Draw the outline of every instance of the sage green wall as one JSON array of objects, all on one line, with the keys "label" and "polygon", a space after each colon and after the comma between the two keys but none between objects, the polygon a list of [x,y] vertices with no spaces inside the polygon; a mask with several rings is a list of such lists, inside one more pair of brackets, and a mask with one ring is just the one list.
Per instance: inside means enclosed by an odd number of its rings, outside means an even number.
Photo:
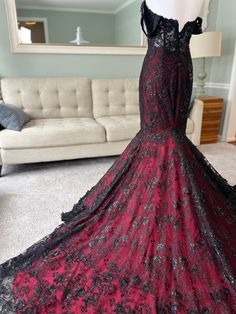
[{"label": "sage green wall", "polygon": [[[144,56],[108,55],[75,55],[41,54],[11,54],[10,49],[8,31],[4,2],[4,0],[0,0],[0,65],[0,76],[4,77],[23,76],[33,77],[48,76],[66,76],[79,75],[97,78],[110,78],[137,77],[139,76]],[[209,29],[215,30],[216,14],[219,0],[212,0],[210,6],[209,25]],[[196,73],[201,61],[199,60],[194,60],[194,74]],[[133,11],[140,14],[139,9],[141,0],[137,0],[137,6]],[[208,71],[210,72],[211,61],[207,62]],[[128,30],[125,26],[124,31],[129,34]],[[228,1],[233,2],[233,0],[226,0]],[[135,17],[135,23],[137,22]]]},{"label": "sage green wall", "polygon": [[236,8],[236,0],[219,0],[216,23],[216,30],[222,32],[222,56],[213,60],[211,73],[210,80],[213,82],[230,83],[232,66],[235,46],[236,34],[236,20],[235,16]]},{"label": "sage green wall", "polygon": [[137,46],[139,42],[141,45],[141,38],[140,15],[140,7],[141,1],[136,1],[127,6],[122,10],[118,12],[115,16],[115,39],[116,45],[124,45],[128,46],[131,45]]},{"label": "sage green wall", "polygon": [[144,56],[124,55],[83,55],[39,54],[14,54],[10,52],[10,48],[8,30],[5,9],[4,0],[0,0],[0,77],[20,77],[71,76],[83,76],[91,78],[132,78],[139,77]]},{"label": "sage green wall", "polygon": [[[0,77],[26,77],[81,76],[92,78],[128,78],[139,77],[144,56],[122,55],[83,55],[39,54],[14,54],[10,52],[10,48],[4,1],[0,0]],[[211,0],[210,7],[209,21],[207,30],[218,30],[223,32],[223,40],[222,55],[220,58],[208,59],[206,65],[208,74],[207,81],[208,82],[229,84],[231,72],[234,50],[236,23],[235,17],[236,5],[235,0]],[[207,94],[212,95],[220,96],[224,98],[225,102],[224,113],[226,107],[228,95],[228,90],[212,88],[214,89],[207,89]],[[134,13],[134,19],[132,23],[139,23],[139,18],[136,13],[140,14],[139,9],[141,0],[137,0],[137,7],[133,7]],[[201,60],[195,59],[193,63],[194,67],[194,81],[196,81],[196,76],[197,70],[201,65]],[[130,27],[124,23],[122,31],[129,34]],[[223,127],[224,114],[222,118],[221,131]]]},{"label": "sage green wall", "polygon": [[[221,57],[213,58],[211,62],[210,74],[207,80],[213,83],[219,83],[226,84],[224,88],[209,89],[208,94],[222,97],[224,100],[224,106],[221,121],[220,134],[222,134],[224,125],[225,114],[227,106],[229,90],[229,86],[231,78],[231,74],[235,47],[236,33],[236,21],[235,17],[236,7],[236,0],[218,0],[217,17],[216,15],[215,31],[222,31],[222,52]],[[214,4],[214,0],[210,0],[213,2]]]},{"label": "sage green wall", "polygon": [[91,44],[96,45],[114,45],[114,17],[110,14],[101,14],[81,12],[67,12],[47,10],[18,9],[16,14],[20,17],[36,17],[47,18],[49,38],[49,43],[68,43],[76,38],[76,30],[77,26],[81,27],[84,39],[89,40]]},{"label": "sage green wall", "polygon": [[139,25],[140,17],[139,6],[140,8],[140,1],[135,1],[114,15],[110,14],[101,14],[81,12],[73,12],[45,10],[22,9],[18,8],[17,13],[18,17],[31,17],[46,18],[48,26],[49,40],[50,43],[68,43],[76,37],[76,30],[77,26],[81,26],[84,38],[90,41],[91,44],[96,45],[121,45],[129,46],[131,45],[138,46],[141,40],[141,29]]},{"label": "sage green wall", "polygon": [[[206,31],[215,31],[216,29],[217,16],[218,8],[218,4],[219,0],[211,0],[210,3],[209,7],[208,22],[207,29],[203,30]],[[196,81],[196,78],[198,69],[202,67],[202,59],[194,59],[193,66],[194,64],[194,81]],[[206,70],[208,74],[206,81],[209,81],[210,79],[211,72],[212,68],[212,62],[213,60],[209,58],[209,59],[206,60]],[[207,89],[207,93],[209,92]]]}]

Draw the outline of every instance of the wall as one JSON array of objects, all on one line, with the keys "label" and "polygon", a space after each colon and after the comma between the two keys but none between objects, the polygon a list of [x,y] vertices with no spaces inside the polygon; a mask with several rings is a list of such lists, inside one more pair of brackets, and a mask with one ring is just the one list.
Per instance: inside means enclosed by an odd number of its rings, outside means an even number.
[{"label": "wall", "polygon": [[[216,27],[217,15],[218,10],[218,6],[219,0],[211,0],[210,3],[209,7],[208,22],[207,29],[203,30],[206,31],[215,31]],[[197,77],[196,79],[198,70],[202,65],[202,60],[200,59],[194,59],[193,65],[194,67],[194,80],[196,83]],[[207,59],[206,62],[206,70],[208,74],[207,80],[209,83],[212,64],[212,59]],[[207,93],[209,92],[208,89],[206,89]]]},{"label": "wall", "polygon": [[[4,0],[0,0],[0,36],[1,40],[0,45],[0,62],[1,66],[0,71],[0,77],[23,76],[33,77],[52,76],[69,76],[78,75],[87,76],[93,78],[121,78],[125,77],[130,78],[139,76],[144,56],[95,55],[56,55],[48,54],[43,55],[37,54],[11,54],[10,49],[8,31],[5,11]],[[209,24],[208,30],[214,30],[216,26],[216,15],[219,0],[212,0],[210,5]],[[194,60],[194,81],[196,76],[197,70],[201,63],[201,60]],[[139,12],[139,7],[141,0],[137,1],[137,7],[133,7],[134,12]],[[135,19],[134,23],[139,23],[139,17],[134,13]],[[211,61],[207,61],[207,68],[210,73]],[[123,27],[123,32],[127,32],[128,27]]]},{"label": "wall", "polygon": [[20,77],[69,76],[84,76],[92,78],[135,78],[139,77],[144,56],[120,55],[74,55],[42,54],[11,54],[10,49],[8,30],[5,9],[4,0],[0,0],[0,66],[0,77]]},{"label": "wall", "polygon": [[82,29],[84,39],[88,39],[92,45],[125,45],[127,46],[132,45],[136,46],[141,44],[141,28],[139,27],[140,15],[139,9],[140,1],[135,1],[130,4],[115,14],[109,14],[81,12],[62,11],[23,9],[17,8],[17,17],[29,17],[46,18],[48,26],[49,40],[50,43],[68,43],[76,37],[76,29],[79,25]]},{"label": "wall", "polygon": [[140,1],[135,1],[120,11],[115,15],[115,39],[116,45],[133,45],[137,46],[137,42],[141,44],[141,30],[142,32],[140,25]]},{"label": "wall", "polygon": [[76,30],[77,26],[81,27],[84,39],[88,39],[91,44],[95,45],[99,44],[102,45],[106,45],[110,44],[113,45],[114,41],[114,17],[110,14],[101,14],[82,12],[76,12],[44,10],[18,9],[17,14],[18,17],[39,17],[47,19],[49,36],[49,43],[68,43],[72,40],[76,38]]},{"label": "wall", "polygon": [[[234,55],[234,50],[236,37],[235,33],[236,29],[236,21],[235,17],[236,7],[236,0],[219,0],[215,26],[215,29],[222,32],[222,54],[220,58],[213,58],[212,60],[210,74],[208,80],[214,85],[219,87],[215,89],[210,91],[212,95],[223,97],[224,101],[224,107],[221,122],[220,135],[222,135],[224,125],[225,121],[225,114],[228,103],[229,86],[231,77],[233,59]],[[214,4],[214,0],[210,0],[213,2]]]},{"label": "wall", "polygon": [[217,15],[216,26],[216,31],[221,31],[223,36],[222,47],[222,56],[219,58],[215,58],[213,61],[210,79],[213,82],[219,82],[229,84],[230,82],[232,66],[236,36],[236,21],[235,17],[236,7],[236,0],[226,0],[228,1],[219,0]]},{"label": "wall", "polygon": [[[236,7],[236,0],[211,0],[210,4],[209,25],[207,31],[222,31],[222,52],[221,57],[207,59],[206,65],[206,69],[208,74],[206,81],[206,91],[207,95],[210,95],[222,97],[224,100],[224,106],[222,115],[219,135],[221,136],[223,132],[223,128],[225,123],[225,114],[228,103],[229,88],[231,76],[232,66],[234,54],[234,49],[236,37],[235,33],[236,29],[236,21],[235,17]],[[201,66],[201,60],[196,60],[195,65],[194,77],[196,82],[197,69]]]}]

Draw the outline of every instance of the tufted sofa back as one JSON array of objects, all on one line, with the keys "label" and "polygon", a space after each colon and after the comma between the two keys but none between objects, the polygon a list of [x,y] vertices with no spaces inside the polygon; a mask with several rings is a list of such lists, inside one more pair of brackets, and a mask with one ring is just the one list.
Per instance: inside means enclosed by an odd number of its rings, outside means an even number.
[{"label": "tufted sofa back", "polygon": [[32,119],[43,118],[77,117],[93,117],[92,106],[91,81],[87,78],[43,78],[39,79],[33,78],[25,79],[27,78],[7,78],[1,80],[1,87],[2,97],[5,103],[12,104],[19,107],[25,111]]},{"label": "tufted sofa back", "polygon": [[139,83],[138,79],[93,79],[92,82],[93,109],[94,118],[109,116],[130,115],[139,114]]}]

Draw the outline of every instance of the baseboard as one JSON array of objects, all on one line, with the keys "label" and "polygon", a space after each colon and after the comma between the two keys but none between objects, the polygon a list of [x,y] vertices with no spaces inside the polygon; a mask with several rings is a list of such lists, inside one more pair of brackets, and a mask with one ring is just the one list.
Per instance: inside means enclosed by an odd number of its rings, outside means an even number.
[{"label": "baseboard", "polygon": [[219,135],[218,133],[217,138],[218,142],[225,142],[225,141],[222,136],[223,135]]},{"label": "baseboard", "polygon": [[[230,86],[230,84],[221,83],[213,82],[206,82],[205,84],[205,88],[221,89],[225,90],[229,90]],[[197,83],[193,83],[193,87],[195,88],[197,87]]]},{"label": "baseboard", "polygon": [[235,142],[236,141],[236,137],[229,137],[225,139],[224,139],[222,135],[218,135],[217,138],[218,141],[221,142]]}]

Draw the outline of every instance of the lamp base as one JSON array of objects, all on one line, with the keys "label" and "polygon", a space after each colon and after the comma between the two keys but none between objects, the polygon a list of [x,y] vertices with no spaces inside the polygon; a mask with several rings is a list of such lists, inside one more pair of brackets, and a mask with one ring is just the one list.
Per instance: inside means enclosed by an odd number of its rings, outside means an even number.
[{"label": "lamp base", "polygon": [[208,96],[207,95],[207,94],[204,88],[199,88],[197,87],[196,91],[194,93],[195,98],[200,98]]},{"label": "lamp base", "polygon": [[206,96],[205,85],[205,80],[207,76],[207,72],[205,70],[205,58],[203,58],[202,70],[198,72],[197,77],[198,81],[197,82],[197,87],[195,93],[195,97],[204,97]]}]

